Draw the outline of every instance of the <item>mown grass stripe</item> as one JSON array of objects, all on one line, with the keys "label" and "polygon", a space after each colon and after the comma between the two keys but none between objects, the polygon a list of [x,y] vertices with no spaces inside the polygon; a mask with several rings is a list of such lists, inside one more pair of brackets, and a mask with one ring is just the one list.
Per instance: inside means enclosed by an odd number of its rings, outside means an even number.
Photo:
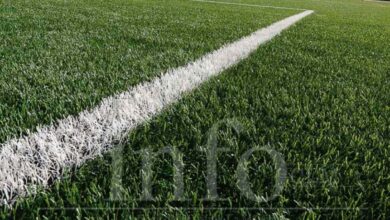
[{"label": "mown grass stripe", "polygon": [[164,107],[177,101],[183,93],[190,91],[205,81],[249,56],[259,46],[270,40],[284,30],[314,12],[312,11],[305,11],[275,23],[237,41],[222,47],[183,67],[171,70],[152,81],[138,85],[123,93],[109,97],[103,100],[99,106],[94,109],[82,112],[76,117],[70,116],[60,121],[55,125],[38,128],[36,132],[21,138],[11,140],[1,145],[0,160],[0,178],[1,196],[4,204],[11,204],[16,197],[34,193],[38,187],[46,187],[54,179],[59,178],[66,168],[78,166],[110,149],[116,141],[140,124],[162,111]]}]

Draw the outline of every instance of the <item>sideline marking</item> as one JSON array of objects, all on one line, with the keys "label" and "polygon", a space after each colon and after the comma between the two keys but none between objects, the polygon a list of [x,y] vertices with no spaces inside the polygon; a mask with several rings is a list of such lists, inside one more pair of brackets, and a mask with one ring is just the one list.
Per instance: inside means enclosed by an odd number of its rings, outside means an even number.
[{"label": "sideline marking", "polygon": [[376,0],[363,0],[366,2],[380,3],[389,4],[390,2],[390,1]]},{"label": "sideline marking", "polygon": [[292,8],[288,7],[274,6],[261,5],[251,4],[240,3],[228,2],[217,1],[203,0],[193,0],[191,1],[200,2],[209,3],[222,4],[233,5],[246,6],[253,7],[266,8],[270,8],[286,10],[294,10],[305,11],[309,11],[311,10],[299,8]]},{"label": "sideline marking", "polygon": [[167,106],[178,101],[182,94],[191,91],[210,78],[217,75],[240,61],[246,58],[262,44],[266,43],[289,27],[314,12],[308,10],[279,21],[265,28],[260,29],[253,33],[208,54],[195,61],[190,63],[185,66],[170,70],[152,81],[139,84],[125,92],[103,99],[101,103],[93,109],[83,111],[77,116],[70,116],[59,121],[55,124],[37,128],[37,131],[20,138],[12,139],[0,145],[0,197],[4,205],[10,205],[19,197],[36,193],[37,187],[46,187],[55,179],[59,178],[67,168],[79,166],[88,160],[97,157],[108,150],[130,131],[159,113]]}]

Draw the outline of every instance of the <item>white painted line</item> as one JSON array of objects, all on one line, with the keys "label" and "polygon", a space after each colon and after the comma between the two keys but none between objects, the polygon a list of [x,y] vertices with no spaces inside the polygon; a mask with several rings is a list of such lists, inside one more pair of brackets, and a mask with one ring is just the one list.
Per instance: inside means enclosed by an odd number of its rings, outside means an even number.
[{"label": "white painted line", "polygon": [[376,0],[363,0],[366,2],[383,3],[386,4],[390,4],[390,1]]},{"label": "white painted line", "polygon": [[222,47],[183,67],[171,70],[152,81],[141,84],[130,89],[126,92],[104,99],[98,107],[82,112],[76,117],[71,116],[57,122],[57,124],[38,128],[36,133],[31,133],[24,137],[10,140],[0,146],[0,190],[1,198],[4,204],[12,204],[15,197],[33,194],[38,186],[47,187],[49,182],[60,177],[66,168],[79,166],[88,160],[100,155],[112,147],[115,142],[119,140],[138,125],[150,119],[161,111],[167,106],[177,101],[183,93],[191,91],[209,78],[218,74],[247,57],[262,44],[270,40],[287,28],[312,13],[314,11],[305,11],[277,22],[237,41]]},{"label": "white painted line", "polygon": [[247,6],[251,7],[268,8],[278,9],[287,10],[294,10],[307,11],[311,11],[307,9],[297,8],[286,7],[272,6],[262,5],[250,4],[240,3],[226,2],[218,1],[200,0],[193,0],[191,1],[200,2],[208,3],[223,4],[230,5]]}]

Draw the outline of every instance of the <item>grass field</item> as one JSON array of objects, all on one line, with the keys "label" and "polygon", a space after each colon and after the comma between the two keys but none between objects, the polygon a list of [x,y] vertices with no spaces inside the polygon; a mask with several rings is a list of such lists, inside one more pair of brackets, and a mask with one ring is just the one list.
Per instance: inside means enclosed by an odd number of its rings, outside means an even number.
[{"label": "grass field", "polygon": [[[122,218],[127,217],[150,218],[309,218],[339,218],[388,219],[390,214],[390,88],[390,5],[356,0],[330,1],[285,1],[257,0],[229,1],[248,5],[221,4],[187,1],[127,1],[121,0],[99,1],[21,1],[2,0],[0,9],[0,138],[1,143],[35,130],[38,125],[47,125],[95,106],[104,98],[156,77],[162,72],[184,65],[226,44],[300,11],[250,6],[257,5],[310,9],[316,12],[260,48],[248,58],[187,94],[177,103],[166,108],[164,112],[131,132],[116,148],[123,149],[123,171],[124,201],[109,201],[112,177],[115,170],[111,154],[106,154],[70,171],[50,187],[28,197],[19,199],[12,208],[2,207],[1,218]],[[254,202],[242,195],[237,186],[236,168],[241,155],[255,145],[272,147],[283,156],[287,166],[287,179],[279,196],[270,202]],[[184,164],[184,201],[173,201],[173,161],[169,155],[159,156],[154,165],[153,192],[156,202],[140,201],[142,190],[140,149],[150,148],[155,151],[171,145],[182,151]],[[199,150],[207,144],[209,129],[221,122],[218,147],[231,149],[218,154],[218,190],[220,201],[202,201],[207,193],[206,178],[206,154]],[[269,155],[264,152],[257,152],[252,155],[248,166],[252,189],[259,195],[271,194],[275,183],[274,177],[277,172]],[[230,119],[238,121],[243,127],[238,134],[225,121]]]}]

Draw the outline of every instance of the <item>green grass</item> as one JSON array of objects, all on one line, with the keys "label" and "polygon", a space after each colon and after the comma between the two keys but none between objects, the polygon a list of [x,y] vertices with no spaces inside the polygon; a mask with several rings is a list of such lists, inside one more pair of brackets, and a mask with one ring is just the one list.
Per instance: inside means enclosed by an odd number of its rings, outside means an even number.
[{"label": "green grass", "polygon": [[[110,155],[91,161],[54,184],[49,190],[40,192],[35,196],[19,200],[12,212],[4,208],[2,215],[5,219],[9,214],[19,217],[119,218],[123,217],[164,218],[238,217],[245,218],[338,218],[389,219],[390,163],[390,64],[389,23],[390,7],[359,1],[327,2],[305,1],[276,1],[246,0],[245,3],[307,8],[316,10],[316,14],[307,18],[255,52],[251,57],[206,83],[152,120],[133,131],[123,143],[124,165],[123,184],[126,188],[126,202],[108,202],[112,171]],[[17,120],[6,114],[1,119],[6,126],[3,136],[17,134],[16,128],[26,129],[94,105],[102,97],[152,77],[165,69],[183,64],[229,41],[294,12],[236,6],[226,6],[201,3],[142,3],[138,2],[128,3],[112,2],[108,8],[123,4],[129,4],[127,8],[118,7],[119,13],[128,13],[129,20],[139,17],[126,10],[133,9],[132,3],[142,8],[144,12],[134,9],[141,16],[149,13],[150,17],[143,17],[137,25],[131,22],[116,23],[119,31],[124,26],[132,24],[136,27],[162,27],[163,21],[169,23],[182,18],[183,24],[195,24],[220,15],[220,23],[213,20],[204,29],[204,35],[197,34],[196,27],[187,33],[178,31],[179,25],[173,23],[173,29],[152,36],[172,43],[157,49],[152,45],[137,50],[147,54],[132,62],[147,70],[137,69],[127,75],[119,75],[133,70],[131,65],[125,62],[117,63],[117,70],[103,69],[107,65],[98,63],[105,59],[115,69],[115,64],[123,54],[114,52],[112,56],[94,56],[96,51],[107,52],[107,47],[90,49],[91,65],[85,66],[86,60],[76,58],[70,63],[86,68],[85,72],[100,71],[102,78],[94,78],[95,86],[76,85],[72,79],[82,80],[71,74],[66,84],[73,93],[65,93],[73,107],[65,107],[60,103],[65,102],[60,89],[62,85],[60,68],[71,72],[71,68],[59,67],[52,56],[46,59],[53,62],[37,74],[37,79],[45,79],[46,73],[55,78],[51,81],[55,86],[47,89],[47,93],[54,93],[57,100],[46,99],[51,120],[37,117],[36,122],[24,123],[23,117]],[[288,178],[281,195],[270,203],[256,203],[242,197],[236,185],[235,169],[240,155],[254,145],[269,145],[283,155],[288,167]],[[172,201],[172,159],[168,156],[160,156],[154,167],[156,176],[153,189],[157,202],[141,202],[140,157],[133,152],[149,147],[157,151],[166,146],[175,146],[183,153],[185,166],[185,194],[189,201],[182,202]],[[198,148],[206,145],[209,129],[217,123],[233,117],[243,123],[243,131],[239,135],[226,126],[221,127],[218,147],[228,147],[232,152],[220,154],[218,161],[218,175],[219,195],[228,201],[209,202],[200,200],[206,195],[206,157]],[[273,177],[275,173],[271,159],[267,154],[259,152],[253,155],[249,166],[252,187],[257,194],[270,193],[274,184]],[[15,69],[11,77],[2,65],[3,84],[20,83],[20,88],[27,86],[37,92],[42,91],[40,87],[23,83],[18,76],[33,70],[16,62],[34,55],[15,51],[6,53],[16,57],[3,60],[3,49],[1,63],[13,63]],[[53,40],[53,47],[60,47],[55,54],[67,65],[69,61],[59,52],[77,50]],[[169,56],[156,59],[157,68],[144,61],[166,49],[172,51]],[[22,107],[5,107],[13,115],[23,115]],[[209,13],[191,13],[190,7],[196,7]],[[184,42],[176,46],[171,42],[173,35]],[[72,6],[56,4],[61,9],[63,13]],[[0,24],[22,24],[26,22],[7,21]],[[39,112],[38,99],[31,111]],[[85,2],[78,10],[83,10],[92,2]],[[78,30],[86,27],[77,19]],[[137,76],[139,72],[148,72],[148,77]],[[1,15],[23,9],[16,7]],[[37,37],[37,42],[44,44],[48,41]],[[120,43],[115,41],[116,47],[125,50]],[[47,47],[42,47],[37,51],[48,52]],[[142,211],[128,208],[148,207]],[[132,78],[133,82],[123,82],[126,77]],[[22,13],[12,15],[22,20]],[[104,32],[95,32],[96,37],[102,36]],[[150,21],[152,14],[157,16],[154,22]],[[24,96],[35,94],[25,90]],[[135,31],[132,36],[137,37],[141,33]],[[92,80],[83,74],[85,82]],[[43,211],[37,208],[57,208]],[[222,28],[229,36],[219,33]],[[102,11],[111,11],[103,6]],[[200,43],[202,49],[195,50]],[[70,206],[77,209],[63,209]]]},{"label": "green grass", "polygon": [[51,1],[7,1],[2,1],[0,15],[0,141],[23,134],[28,130],[34,130],[37,125],[51,123],[56,120],[94,106],[103,98],[126,89],[141,82],[149,80],[168,69],[183,65],[227,43],[237,39],[293,13],[293,11],[262,10],[249,8],[243,10],[225,6],[207,5],[188,2],[162,1]]}]

